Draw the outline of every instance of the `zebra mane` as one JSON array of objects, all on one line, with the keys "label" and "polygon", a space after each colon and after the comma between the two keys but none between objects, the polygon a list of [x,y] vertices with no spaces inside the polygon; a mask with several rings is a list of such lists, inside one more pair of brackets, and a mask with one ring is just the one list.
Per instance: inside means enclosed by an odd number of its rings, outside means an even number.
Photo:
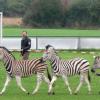
[{"label": "zebra mane", "polygon": [[48,50],[51,46],[52,48],[52,46],[48,44],[48,45],[45,46],[46,50]]},{"label": "zebra mane", "polygon": [[3,49],[8,53],[15,59],[14,55],[5,47],[1,46],[0,47],[1,48]]},{"label": "zebra mane", "polygon": [[53,50],[57,57],[58,56],[60,58],[58,55],[58,54],[53,46],[48,44],[48,45],[45,46],[46,51],[47,50],[52,47]]}]

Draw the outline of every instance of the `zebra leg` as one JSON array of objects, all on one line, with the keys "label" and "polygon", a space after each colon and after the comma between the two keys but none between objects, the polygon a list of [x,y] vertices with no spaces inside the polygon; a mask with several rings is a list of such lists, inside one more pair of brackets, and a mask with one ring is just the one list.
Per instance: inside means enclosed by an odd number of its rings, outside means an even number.
[{"label": "zebra leg", "polygon": [[66,85],[67,86],[70,93],[71,95],[72,93],[72,91],[69,85],[69,83],[67,77],[64,75],[62,75],[62,77]]},{"label": "zebra leg", "polygon": [[85,77],[85,81],[88,87],[88,91],[90,95],[91,93],[91,88],[90,83],[88,79],[88,75],[86,74],[83,76]]},{"label": "zebra leg", "polygon": [[43,74],[42,79],[43,77],[43,79],[48,85],[49,87],[50,83],[50,82],[48,78]]},{"label": "zebra leg", "polygon": [[80,76],[80,82],[76,89],[74,93],[76,95],[80,89],[84,81],[84,75],[82,73]]},{"label": "zebra leg", "polygon": [[37,82],[36,87],[32,93],[32,94],[36,94],[41,84],[42,80],[42,74],[38,73],[37,74]]},{"label": "zebra leg", "polygon": [[51,94],[52,88],[54,86],[52,86],[57,79],[57,77],[55,76],[53,76],[49,86],[48,94]]},{"label": "zebra leg", "polygon": [[[48,87],[49,89],[50,81],[43,73],[43,79],[48,85]],[[55,94],[54,91],[51,93]]]},{"label": "zebra leg", "polygon": [[8,74],[3,88],[1,92],[0,91],[0,95],[4,93],[6,89],[6,88],[11,80],[11,78]]},{"label": "zebra leg", "polygon": [[22,85],[21,81],[21,77],[19,76],[15,76],[17,84],[23,92],[27,93],[28,94],[30,93],[26,91],[26,90]]}]

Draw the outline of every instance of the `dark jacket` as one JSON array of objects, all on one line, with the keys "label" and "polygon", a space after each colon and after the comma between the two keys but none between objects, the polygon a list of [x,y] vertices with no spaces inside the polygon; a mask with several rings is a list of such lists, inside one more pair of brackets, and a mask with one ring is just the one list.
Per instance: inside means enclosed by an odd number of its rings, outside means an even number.
[{"label": "dark jacket", "polygon": [[26,35],[26,37],[23,37],[21,41],[21,48],[22,52],[21,50],[22,57],[25,52],[29,52],[28,51],[31,47],[31,42],[30,37],[29,39]]}]

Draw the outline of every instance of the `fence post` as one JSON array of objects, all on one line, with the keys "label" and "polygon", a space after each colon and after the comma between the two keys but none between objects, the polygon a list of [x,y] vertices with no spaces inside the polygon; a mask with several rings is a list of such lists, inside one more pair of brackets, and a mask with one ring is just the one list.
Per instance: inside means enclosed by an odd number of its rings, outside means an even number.
[{"label": "fence post", "polygon": [[38,37],[36,35],[36,50],[38,50]]}]

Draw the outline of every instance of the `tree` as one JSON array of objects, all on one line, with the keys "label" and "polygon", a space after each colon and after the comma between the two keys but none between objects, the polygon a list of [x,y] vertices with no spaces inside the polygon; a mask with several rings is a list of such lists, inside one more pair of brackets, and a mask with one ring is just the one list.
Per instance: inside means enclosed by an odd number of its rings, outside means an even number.
[{"label": "tree", "polygon": [[49,27],[47,26],[51,27],[55,26],[58,27],[62,25],[63,23],[63,19],[64,15],[63,12],[63,8],[61,4],[60,0],[34,0],[28,10],[27,10],[23,20],[25,24],[32,26],[38,26],[43,27],[41,26]]},{"label": "tree", "polygon": [[7,4],[7,0],[0,0],[0,12],[3,12],[4,15],[7,15],[7,8],[8,8]]},{"label": "tree", "polygon": [[[76,4],[72,6],[70,6],[72,7],[68,9],[66,13],[66,19],[67,17],[66,21],[68,26],[75,26],[82,27],[93,26],[95,24],[96,25],[100,25],[100,12],[99,14],[100,10],[100,2],[99,4],[100,1],[98,0],[87,0],[89,1],[85,0],[83,1],[79,0],[81,1]],[[95,2],[92,2],[93,1]]]},{"label": "tree", "polygon": [[28,7],[32,1],[33,0],[0,0],[0,11],[3,11],[4,12],[4,16],[9,16],[16,17],[14,16],[21,17],[22,17],[26,11]]}]

